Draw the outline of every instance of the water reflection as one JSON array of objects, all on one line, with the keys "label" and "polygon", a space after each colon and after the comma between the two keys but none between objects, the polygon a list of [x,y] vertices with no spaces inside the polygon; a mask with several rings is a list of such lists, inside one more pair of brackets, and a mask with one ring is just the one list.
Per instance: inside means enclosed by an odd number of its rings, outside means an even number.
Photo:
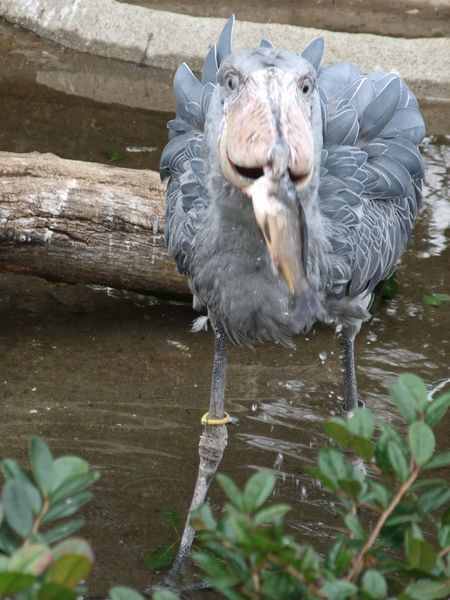
[{"label": "water reflection", "polygon": [[428,223],[427,231],[428,247],[419,254],[423,258],[440,255],[448,246],[448,237],[446,233],[450,227],[450,219],[449,184],[448,173],[450,166],[450,136],[443,136],[429,140],[435,142],[426,144],[424,148],[424,154],[427,160],[426,185],[424,192],[424,213],[422,217],[427,219]]}]

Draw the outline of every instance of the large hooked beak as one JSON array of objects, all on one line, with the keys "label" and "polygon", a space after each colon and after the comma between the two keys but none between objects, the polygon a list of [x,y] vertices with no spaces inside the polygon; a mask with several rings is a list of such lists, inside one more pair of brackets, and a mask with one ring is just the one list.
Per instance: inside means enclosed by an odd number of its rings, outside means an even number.
[{"label": "large hooked beak", "polygon": [[256,180],[252,185],[244,190],[252,199],[255,217],[264,238],[275,274],[282,274],[292,296],[298,298],[302,296],[310,289],[305,274],[303,259],[306,231],[305,224],[300,218],[296,191],[286,172],[279,181],[274,180],[271,169],[267,168],[264,175]]},{"label": "large hooked beak", "polygon": [[299,96],[298,84],[291,75],[274,68],[258,70],[248,79],[237,97],[228,107],[223,124],[219,146],[219,154],[223,173],[235,186],[242,189],[252,200],[255,217],[267,246],[274,272],[282,274],[292,296],[297,299],[306,295],[309,289],[304,267],[304,246],[306,242],[306,224],[301,215],[301,194],[311,180],[314,166],[314,147],[308,107]]}]

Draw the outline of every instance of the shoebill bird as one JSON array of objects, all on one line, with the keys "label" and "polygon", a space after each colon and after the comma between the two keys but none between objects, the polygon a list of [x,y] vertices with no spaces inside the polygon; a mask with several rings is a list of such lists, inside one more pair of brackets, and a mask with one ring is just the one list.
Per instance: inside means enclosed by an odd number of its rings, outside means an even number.
[{"label": "shoebill bird", "polygon": [[[353,342],[368,314],[367,310],[376,285],[389,276],[408,242],[420,206],[423,163],[417,146],[424,138],[424,125],[415,97],[396,73],[364,73],[352,64],[342,63],[320,67],[325,42],[317,37],[299,54],[281,50],[264,39],[258,48],[233,53],[230,46],[234,17],[228,20],[216,44],[207,52],[201,83],[184,63],[175,74],[176,118],[168,123],[169,141],[161,157],[161,178],[168,179],[165,234],[168,251],[180,270],[187,275],[197,309],[206,311],[215,339],[210,405],[200,443],[200,466],[191,509],[203,503],[209,485],[221,459],[227,440],[224,400],[228,342],[252,345],[258,341],[274,341],[289,347],[293,336],[320,320],[337,329],[341,342],[344,379],[344,415],[358,405]],[[186,525],[177,561],[189,553],[194,531]]]}]

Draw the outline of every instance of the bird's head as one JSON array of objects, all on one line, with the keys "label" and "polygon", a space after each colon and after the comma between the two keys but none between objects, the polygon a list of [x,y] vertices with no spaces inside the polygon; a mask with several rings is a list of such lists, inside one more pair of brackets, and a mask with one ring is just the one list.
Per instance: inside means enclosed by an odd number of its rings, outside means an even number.
[{"label": "bird's head", "polygon": [[274,271],[283,276],[293,298],[301,298],[309,294],[309,284],[306,274],[307,216],[308,206],[317,189],[322,141],[320,102],[315,83],[315,70],[309,62],[298,55],[272,48],[260,48],[231,54],[221,63],[211,112],[215,131],[213,135],[222,176],[235,188],[243,192],[242,197],[252,203],[255,218],[267,247]]}]

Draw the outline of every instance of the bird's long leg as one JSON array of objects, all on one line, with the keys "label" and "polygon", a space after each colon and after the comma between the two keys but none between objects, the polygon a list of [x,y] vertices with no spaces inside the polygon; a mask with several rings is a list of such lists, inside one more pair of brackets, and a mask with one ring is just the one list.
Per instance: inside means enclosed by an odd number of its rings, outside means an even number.
[{"label": "bird's long leg", "polygon": [[[344,400],[341,407],[341,414],[344,419],[348,419],[352,411],[358,407],[363,407],[364,403],[358,399],[354,349],[354,342],[356,334],[354,332],[350,333],[343,332],[340,334],[341,354],[342,366],[344,382]],[[361,471],[364,475],[368,473],[363,460],[357,456],[350,450],[346,450],[345,453],[347,460]],[[361,506],[356,513],[361,517],[362,512]]]},{"label": "bird's long leg", "polygon": [[[210,484],[217,470],[227,443],[227,429],[226,424],[220,425],[206,425],[200,437],[199,448],[200,461],[197,479],[190,507],[190,512],[194,510],[203,504]],[[224,418],[224,409],[226,374],[227,358],[227,336],[221,324],[219,323],[214,325],[215,340],[214,345],[214,355],[210,401],[208,416],[210,420],[219,420]],[[169,575],[165,581],[165,585],[174,585],[186,559],[190,553],[195,531],[190,524],[190,519],[188,515],[177,555]]]},{"label": "bird's long leg", "polygon": [[354,345],[355,335],[342,333],[340,336],[341,352],[341,357],[343,370],[344,386],[344,399],[342,407],[343,416],[345,417],[353,410],[358,407],[357,387],[355,363],[354,350]]}]

